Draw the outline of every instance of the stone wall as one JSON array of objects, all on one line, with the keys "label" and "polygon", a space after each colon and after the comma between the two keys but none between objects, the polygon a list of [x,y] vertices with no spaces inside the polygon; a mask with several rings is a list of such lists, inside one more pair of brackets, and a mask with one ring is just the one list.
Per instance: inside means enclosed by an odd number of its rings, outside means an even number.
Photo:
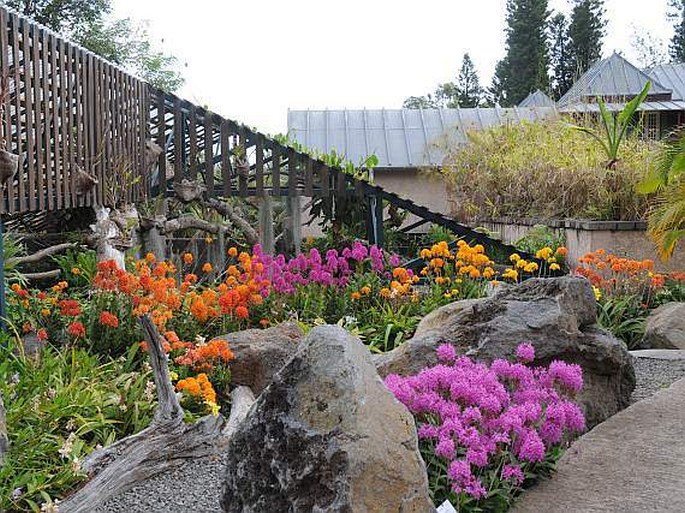
[{"label": "stone wall", "polygon": [[667,262],[660,262],[653,243],[646,234],[646,222],[620,221],[545,220],[535,219],[520,219],[502,218],[504,219],[485,220],[473,224],[498,234],[504,242],[512,243],[521,238],[536,225],[544,224],[564,235],[569,253],[568,262],[575,266],[578,258],[592,251],[603,249],[615,255],[639,260],[650,259],[654,261],[657,270],[664,272],[685,271],[685,246],[681,243],[677,246],[672,258]]}]

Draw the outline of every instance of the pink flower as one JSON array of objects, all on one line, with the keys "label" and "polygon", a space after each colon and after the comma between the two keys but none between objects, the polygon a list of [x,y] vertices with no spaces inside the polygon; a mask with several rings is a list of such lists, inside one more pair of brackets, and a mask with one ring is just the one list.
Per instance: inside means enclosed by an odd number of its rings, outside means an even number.
[{"label": "pink flower", "polygon": [[448,363],[453,363],[456,357],[456,351],[453,345],[445,343],[440,345],[439,345],[436,351],[438,359],[443,362]]},{"label": "pink flower", "polygon": [[518,485],[522,483],[524,479],[524,474],[520,466],[516,465],[512,465],[508,464],[503,467],[501,474],[502,480],[509,480]]},{"label": "pink flower", "polygon": [[525,363],[528,363],[533,361],[535,357],[535,351],[533,346],[529,343],[521,343],[516,349],[516,358]]}]

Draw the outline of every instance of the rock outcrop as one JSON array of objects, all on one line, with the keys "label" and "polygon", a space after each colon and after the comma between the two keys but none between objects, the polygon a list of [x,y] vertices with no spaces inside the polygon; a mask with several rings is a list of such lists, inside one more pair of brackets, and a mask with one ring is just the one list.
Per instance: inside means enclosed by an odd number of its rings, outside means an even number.
[{"label": "rock outcrop", "polygon": [[417,373],[421,368],[437,363],[435,349],[440,343],[447,342],[453,344],[459,353],[468,355],[484,361],[491,361],[497,358],[513,358],[517,344],[531,342],[537,351],[534,365],[546,364],[556,359],[579,364],[583,369],[585,386],[579,400],[583,405],[589,427],[593,426],[628,406],[636,382],[631,358],[624,343],[596,325],[596,304],[590,284],[584,278],[570,277],[531,279],[517,286],[504,289],[489,298],[454,302],[433,312],[421,321],[413,338],[391,352],[373,358],[381,376],[393,373],[404,375]]},{"label": "rock outcrop", "polygon": [[286,323],[267,329],[250,329],[215,338],[225,340],[236,357],[230,362],[231,374],[231,384],[248,386],[257,395],[270,383],[274,376],[295,353],[300,342],[304,338],[304,334],[297,324],[291,323]]},{"label": "rock outcrop", "polygon": [[660,306],[653,311],[648,318],[645,329],[645,334],[642,342],[641,347],[657,349],[678,349],[685,350],[685,302],[671,302]]},{"label": "rock outcrop", "polygon": [[293,357],[275,376],[271,384],[261,393],[244,422],[238,427],[229,444],[226,483],[221,504],[225,512],[260,513],[267,511],[317,512],[428,512],[434,510],[429,498],[425,467],[417,448],[417,439],[413,418],[383,385],[373,365],[367,348],[341,328],[332,326],[314,328]]}]

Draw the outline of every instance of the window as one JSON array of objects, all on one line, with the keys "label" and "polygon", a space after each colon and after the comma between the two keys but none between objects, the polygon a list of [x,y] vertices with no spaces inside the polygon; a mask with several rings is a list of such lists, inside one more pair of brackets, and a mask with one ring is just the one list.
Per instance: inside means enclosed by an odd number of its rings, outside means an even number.
[{"label": "window", "polygon": [[655,140],[659,139],[660,133],[660,119],[659,112],[647,112],[644,116],[644,121],[643,136],[647,139],[651,140]]}]

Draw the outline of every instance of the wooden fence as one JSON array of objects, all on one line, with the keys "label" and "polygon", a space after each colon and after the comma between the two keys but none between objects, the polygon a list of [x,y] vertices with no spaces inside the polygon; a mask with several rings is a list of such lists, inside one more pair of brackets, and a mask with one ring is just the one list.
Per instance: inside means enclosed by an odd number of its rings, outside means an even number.
[{"label": "wooden fence", "polygon": [[88,52],[63,40],[47,30],[0,7],[0,75],[6,93],[2,99],[0,123],[7,150],[21,157],[18,172],[4,184],[0,213],[14,213],[49,210],[133,200],[142,190],[136,178],[144,173],[143,164],[149,111],[147,84]]}]

